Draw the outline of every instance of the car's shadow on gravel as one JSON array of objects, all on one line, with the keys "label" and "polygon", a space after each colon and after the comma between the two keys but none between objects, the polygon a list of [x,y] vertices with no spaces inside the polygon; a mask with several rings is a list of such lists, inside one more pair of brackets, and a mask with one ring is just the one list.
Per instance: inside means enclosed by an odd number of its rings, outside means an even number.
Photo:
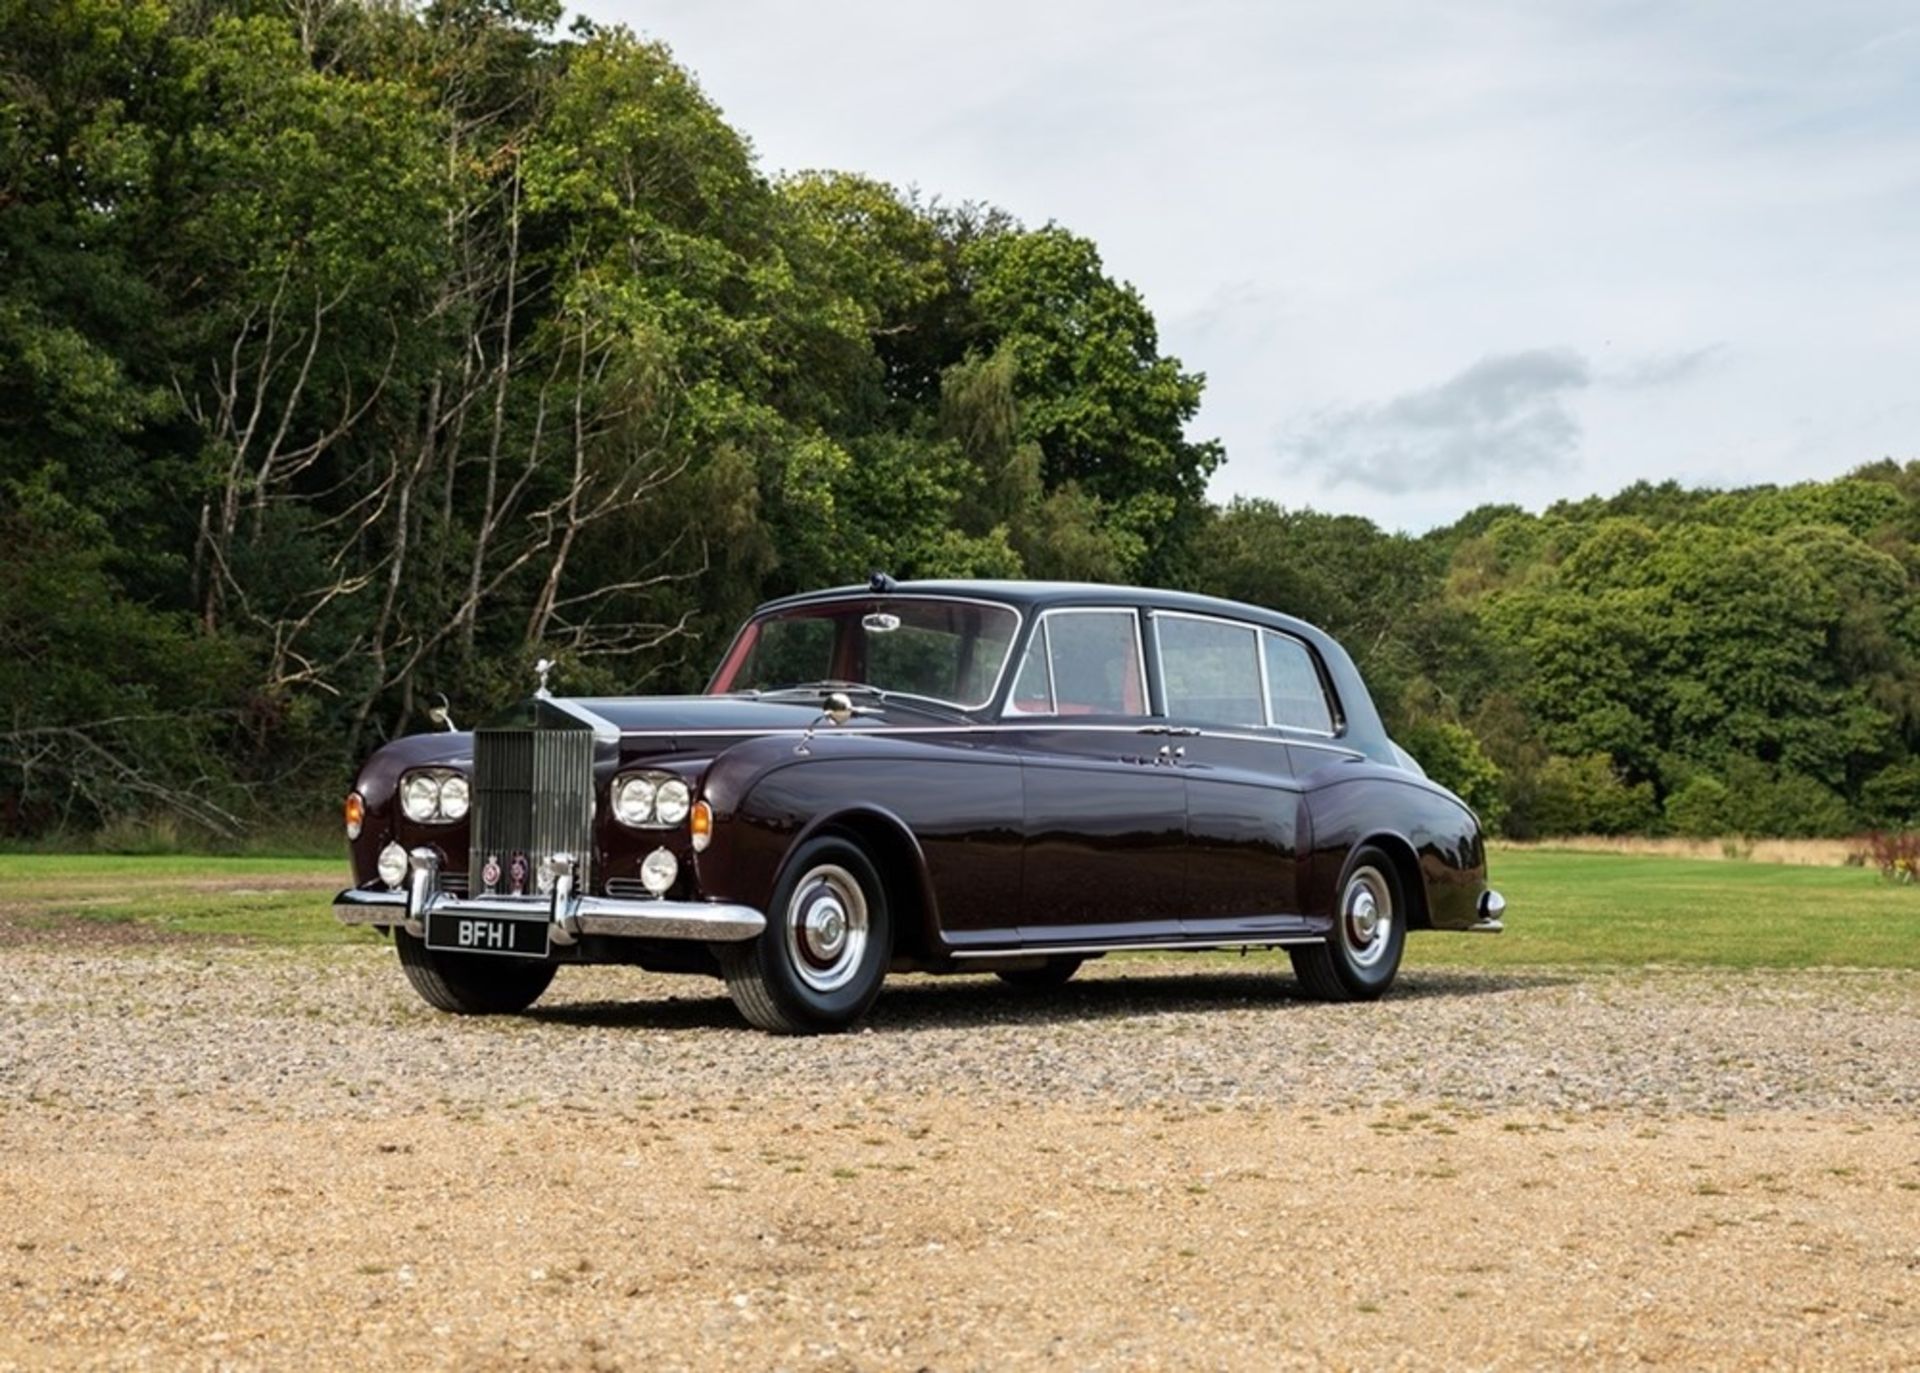
[{"label": "car's shadow on gravel", "polygon": [[[894,978],[862,1025],[878,1033],[938,1028],[1079,1022],[1147,1015],[1257,1007],[1280,1011],[1318,1007],[1285,970],[1250,967],[1246,970],[1099,972],[1042,992],[1011,987],[990,976]],[[533,1008],[525,1017],[533,1021],[604,1027],[666,1030],[741,1027],[741,1018],[715,983],[713,995],[702,996],[703,984],[688,982],[686,993],[663,1000],[558,1002]],[[1535,972],[1435,969],[1403,973],[1388,999],[1395,1004],[1491,995],[1568,983],[1570,975]]]}]

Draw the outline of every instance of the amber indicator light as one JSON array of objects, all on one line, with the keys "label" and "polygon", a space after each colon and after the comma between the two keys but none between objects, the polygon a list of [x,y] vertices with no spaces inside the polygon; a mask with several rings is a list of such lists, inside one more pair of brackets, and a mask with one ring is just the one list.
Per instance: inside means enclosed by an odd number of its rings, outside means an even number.
[{"label": "amber indicator light", "polygon": [[696,851],[704,851],[711,837],[713,816],[710,805],[703,799],[696,802],[692,807],[689,820],[693,846]]}]

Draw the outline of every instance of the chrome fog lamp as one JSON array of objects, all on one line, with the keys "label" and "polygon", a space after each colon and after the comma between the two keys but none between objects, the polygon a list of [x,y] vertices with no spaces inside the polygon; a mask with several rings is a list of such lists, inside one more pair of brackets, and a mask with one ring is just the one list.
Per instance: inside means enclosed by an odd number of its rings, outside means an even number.
[{"label": "chrome fog lamp", "polygon": [[665,848],[657,848],[646,857],[641,866],[641,882],[650,894],[656,897],[662,896],[673,885],[678,873],[678,863],[673,854]]},{"label": "chrome fog lamp", "polygon": [[670,778],[660,783],[657,789],[655,801],[655,812],[660,823],[668,825],[677,825],[686,819],[691,805],[691,795],[687,783],[677,778]]},{"label": "chrome fog lamp", "polygon": [[653,782],[643,775],[630,775],[616,780],[612,797],[615,816],[621,823],[630,826],[642,826],[650,823],[654,817],[656,790]]},{"label": "chrome fog lamp", "polygon": [[402,809],[408,818],[418,823],[429,823],[439,816],[441,782],[431,773],[415,773],[406,777],[401,790]]},{"label": "chrome fog lamp", "polygon": [[444,777],[439,784],[439,815],[447,821],[458,821],[466,816],[470,808],[470,784],[464,776],[453,774]]},{"label": "chrome fog lamp", "polygon": [[409,861],[407,851],[396,843],[390,843],[383,848],[378,856],[376,865],[378,876],[390,889],[397,890],[404,885],[409,869]]}]

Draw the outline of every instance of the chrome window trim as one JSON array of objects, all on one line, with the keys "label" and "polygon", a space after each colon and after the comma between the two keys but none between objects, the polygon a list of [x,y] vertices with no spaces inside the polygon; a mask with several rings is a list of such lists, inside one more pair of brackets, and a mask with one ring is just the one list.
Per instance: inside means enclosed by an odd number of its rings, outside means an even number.
[{"label": "chrome window trim", "polygon": [[[715,728],[661,731],[677,738],[811,737],[816,740],[875,736],[1004,733],[1032,730],[1102,732],[1139,735],[1144,729],[1131,721],[1153,721],[1163,717],[1148,715],[1124,717],[1130,723],[1082,723],[1036,714],[959,725],[884,725],[836,730],[801,727],[719,729]],[[1279,733],[1249,733],[1226,727],[1198,729],[1198,736],[1272,745],[1285,745],[1329,751],[1358,759],[1366,756],[1357,749],[1338,743],[1292,738]]]},{"label": "chrome window trim", "polygon": [[[1035,632],[1046,636],[1046,660],[1051,710],[1045,714],[1009,711],[1010,702],[1002,706],[999,720],[1040,721],[1055,721],[1059,720],[1058,695],[1054,677],[1050,634],[1047,630],[1047,621],[1057,615],[1109,615],[1130,617],[1132,623],[1139,688],[1143,709],[1137,714],[1120,714],[1118,718],[1130,720],[1147,720],[1158,718],[1153,714],[1145,645],[1140,625],[1140,616],[1137,607],[1121,606],[1053,606],[1042,610],[1035,620]],[[1068,728],[1133,728],[1125,726],[1056,726]],[[1031,651],[1031,640],[1026,647]]]},{"label": "chrome window trim", "polygon": [[[1156,610],[1154,617],[1155,650],[1159,661],[1163,698],[1167,698],[1167,658],[1160,632],[1160,620],[1171,618],[1211,622],[1250,632],[1254,638],[1255,657],[1259,666],[1262,685],[1262,721],[1238,727],[1272,728],[1270,703],[1265,690],[1264,656],[1260,636],[1265,628],[1247,621],[1197,612],[1170,610]],[[1170,699],[1163,699],[1165,718],[1174,719]],[[1226,722],[1207,722],[1220,728],[1232,729],[1237,727]]]},{"label": "chrome window trim", "polygon": [[[967,704],[925,694],[872,687],[890,697],[925,701],[967,712],[987,710],[998,697],[1012,663],[1014,645],[1018,644],[1027,619],[1020,608],[1012,603],[979,597],[925,593],[871,591],[862,595],[810,601],[789,608],[793,611],[808,611],[886,600],[899,600],[977,605],[1007,611],[1013,615],[1015,623],[1008,647],[988,695],[977,703]],[[786,618],[781,612],[751,615],[720,658],[724,667],[748,628],[765,620]],[[718,669],[702,696],[748,694],[743,688],[720,693],[710,690],[718,674]]]}]

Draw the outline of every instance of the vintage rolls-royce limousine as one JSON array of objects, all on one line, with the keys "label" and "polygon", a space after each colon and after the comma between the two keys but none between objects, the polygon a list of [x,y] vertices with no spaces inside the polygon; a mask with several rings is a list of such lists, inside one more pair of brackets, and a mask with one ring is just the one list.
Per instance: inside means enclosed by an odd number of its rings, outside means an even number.
[{"label": "vintage rolls-royce limousine", "polygon": [[519,1012],[534,1003],[563,964],[615,962],[722,977],[744,1018],[765,1030],[793,1033],[844,1028],[870,1008],[888,971],[993,972],[1021,987],[1061,984],[1087,959],[1115,951],[1284,947],[1306,994],[1333,1001],[1379,997],[1394,981],[1409,930],[1499,931],[1504,901],[1487,886],[1483,836],[1474,814],[1389,739],[1352,659],[1329,635],[1284,614],[1207,597],[1126,587],[1012,582],[896,582],[877,574],[870,584],[792,597],[760,607],[737,634],[703,696],[579,700],[540,689],[509,715],[475,730],[400,737],[369,758],[344,806],[355,883],[334,901],[339,919],[390,930],[410,984],[432,1006],[458,1013]]}]

